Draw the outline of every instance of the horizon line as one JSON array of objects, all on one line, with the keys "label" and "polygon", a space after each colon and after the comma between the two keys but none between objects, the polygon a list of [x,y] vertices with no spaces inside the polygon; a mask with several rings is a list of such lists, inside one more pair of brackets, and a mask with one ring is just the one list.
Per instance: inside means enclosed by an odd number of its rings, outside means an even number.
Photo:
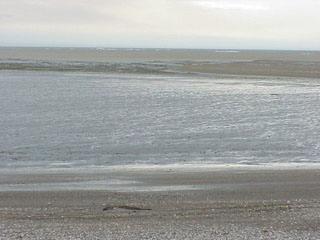
[{"label": "horizon line", "polygon": [[37,46],[29,45],[0,45],[0,48],[64,48],[93,49],[112,49],[121,50],[136,49],[157,50],[211,50],[219,50],[240,51],[303,51],[320,52],[320,49],[288,49],[262,48],[204,48],[198,47],[200,48],[194,47],[196,48],[174,47],[124,47],[100,46],[72,46],[68,45],[62,46],[38,45]]}]

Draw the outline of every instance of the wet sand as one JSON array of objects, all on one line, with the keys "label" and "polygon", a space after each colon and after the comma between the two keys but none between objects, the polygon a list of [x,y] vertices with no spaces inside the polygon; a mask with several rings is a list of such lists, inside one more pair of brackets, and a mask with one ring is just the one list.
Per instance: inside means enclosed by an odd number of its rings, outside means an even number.
[{"label": "wet sand", "polygon": [[[228,169],[191,169],[177,169],[163,168],[161,169],[124,169],[116,170],[74,171],[43,173],[31,172],[27,173],[1,172],[1,186],[11,184],[11,191],[0,191],[0,239],[320,239],[320,170],[296,169],[281,169],[283,170],[234,168]],[[71,187],[63,190],[31,191],[26,188],[25,191],[14,191],[16,184],[40,184],[44,182],[66,183],[80,180],[85,181],[102,181],[121,180],[113,190],[93,190],[76,190]],[[187,187],[183,190],[183,186],[196,186],[191,190]]]}]

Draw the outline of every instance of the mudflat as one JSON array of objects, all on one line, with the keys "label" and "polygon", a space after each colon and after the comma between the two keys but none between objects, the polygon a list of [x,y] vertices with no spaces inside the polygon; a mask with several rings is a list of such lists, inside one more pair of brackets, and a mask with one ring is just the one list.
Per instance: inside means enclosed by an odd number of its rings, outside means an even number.
[{"label": "mudflat", "polygon": [[320,62],[304,62],[294,61],[272,60],[255,60],[253,61],[243,61],[224,63],[196,63],[186,64],[181,67],[181,70],[186,72],[199,73],[224,74],[230,75],[259,76],[272,76],[291,77],[314,78],[320,78]]}]

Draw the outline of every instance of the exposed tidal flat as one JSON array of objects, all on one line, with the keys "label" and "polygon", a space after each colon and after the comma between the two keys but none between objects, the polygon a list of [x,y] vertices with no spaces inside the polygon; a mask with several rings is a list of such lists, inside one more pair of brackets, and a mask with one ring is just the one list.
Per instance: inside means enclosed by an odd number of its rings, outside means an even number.
[{"label": "exposed tidal flat", "polygon": [[319,52],[206,50],[114,49],[0,48],[0,239],[320,239],[320,167],[320,111]]},{"label": "exposed tidal flat", "polygon": [[0,70],[21,70],[44,71],[75,72],[125,73],[146,74],[224,74],[248,76],[248,75],[259,76],[280,76],[289,77],[320,78],[320,51],[285,51],[239,50],[181,49],[121,49],[99,48],[20,48],[0,47]]}]

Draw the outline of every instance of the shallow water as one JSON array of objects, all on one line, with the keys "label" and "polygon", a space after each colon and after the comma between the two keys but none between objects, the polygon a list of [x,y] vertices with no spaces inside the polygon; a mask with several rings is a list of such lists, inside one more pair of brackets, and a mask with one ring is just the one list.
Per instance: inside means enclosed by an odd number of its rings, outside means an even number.
[{"label": "shallow water", "polygon": [[23,71],[0,71],[0,168],[34,167],[59,168],[137,164],[213,163],[220,164],[310,163],[320,163],[320,110],[320,81],[315,79],[279,78],[268,77],[258,78],[248,78],[234,77],[230,78],[157,75],[106,74]]}]

